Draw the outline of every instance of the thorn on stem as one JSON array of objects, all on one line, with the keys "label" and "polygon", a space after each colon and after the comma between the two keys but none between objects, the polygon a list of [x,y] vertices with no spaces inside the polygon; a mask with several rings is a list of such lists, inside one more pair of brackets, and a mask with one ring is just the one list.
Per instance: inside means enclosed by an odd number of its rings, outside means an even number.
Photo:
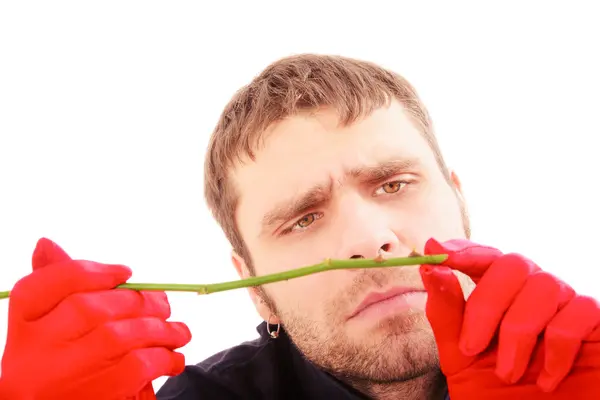
[{"label": "thorn on stem", "polygon": [[385,258],[383,256],[381,249],[380,249],[377,256],[374,259],[375,262],[380,263],[384,262],[385,260]]},{"label": "thorn on stem", "polygon": [[408,256],[409,257],[422,257],[423,255],[415,250],[417,249],[415,248],[413,248],[413,250],[411,252]]}]

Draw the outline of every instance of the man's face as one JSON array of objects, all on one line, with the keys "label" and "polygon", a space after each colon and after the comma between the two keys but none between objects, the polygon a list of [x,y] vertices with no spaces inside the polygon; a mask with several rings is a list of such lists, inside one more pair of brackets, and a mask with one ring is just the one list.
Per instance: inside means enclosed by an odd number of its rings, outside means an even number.
[{"label": "man's face", "polygon": [[[375,111],[371,116],[345,128],[339,128],[336,113],[324,111],[317,114],[292,117],[272,127],[254,162],[246,163],[235,171],[234,182],[241,195],[236,215],[240,231],[250,253],[257,275],[270,274],[321,262],[326,259],[373,258],[382,250],[387,257],[407,256],[413,249],[422,252],[425,243],[431,236],[440,241],[465,237],[463,214],[456,188],[451,187],[443,175],[428,144],[399,103],[393,103],[391,107]],[[338,270],[315,274],[265,286],[264,290],[276,309],[272,310],[257,296],[252,297],[265,320],[273,312],[301,351],[320,367],[349,379],[384,382],[407,379],[437,367],[437,353],[434,338],[425,315],[426,294],[417,267]],[[414,291],[360,310],[361,304],[371,294],[380,294],[396,290]],[[244,261],[234,257],[238,268],[244,276]],[[466,277],[460,277],[466,287]]]}]

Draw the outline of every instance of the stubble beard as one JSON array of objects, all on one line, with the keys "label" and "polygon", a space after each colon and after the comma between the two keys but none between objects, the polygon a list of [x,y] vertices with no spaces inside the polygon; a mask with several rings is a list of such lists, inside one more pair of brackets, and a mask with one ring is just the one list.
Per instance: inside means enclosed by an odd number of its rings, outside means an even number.
[{"label": "stubble beard", "polygon": [[435,341],[426,321],[422,314],[416,312],[412,314],[396,316],[380,322],[373,334],[367,335],[361,340],[351,340],[341,325],[321,327],[311,321],[301,321],[289,316],[285,319],[285,328],[292,341],[307,358],[323,370],[342,380],[357,386],[364,384],[386,384],[411,380],[437,369],[439,365]]},{"label": "stubble beard", "polygon": [[[383,319],[376,324],[359,332],[351,332],[349,326],[354,322],[345,320],[344,311],[348,311],[348,304],[355,304],[357,295],[363,295],[368,288],[383,288],[391,282],[408,282],[405,271],[387,269],[377,270],[371,269],[360,272],[353,286],[332,299],[324,306],[325,322],[320,322],[297,311],[279,309],[267,296],[267,301],[293,343],[307,359],[323,370],[338,378],[355,386],[392,383],[408,381],[438,369],[439,363],[436,344],[430,325],[423,310],[414,309]],[[413,270],[413,281],[418,274]]]}]

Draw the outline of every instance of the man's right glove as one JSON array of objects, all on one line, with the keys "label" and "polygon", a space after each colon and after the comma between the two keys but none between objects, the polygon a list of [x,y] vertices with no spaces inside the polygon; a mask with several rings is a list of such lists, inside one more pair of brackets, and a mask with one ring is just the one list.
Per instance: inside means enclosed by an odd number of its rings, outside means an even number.
[{"label": "man's right glove", "polygon": [[[432,239],[425,245],[425,254],[449,254],[448,259],[441,265],[423,265],[420,270],[428,295],[426,311],[438,344],[441,368],[447,379],[451,400],[487,399],[492,400],[535,400],[540,399],[573,400],[600,400],[600,305],[594,299],[577,294],[570,286],[540,268],[527,258],[517,254],[502,254],[499,250],[464,240],[457,240],[440,243]],[[466,301],[453,269],[471,277],[478,286]]]},{"label": "man's right glove", "polygon": [[125,289],[113,289],[118,285],[126,282],[131,276],[130,268],[120,265],[111,265],[88,261],[73,260],[56,244],[44,238],[38,242],[32,258],[33,272],[15,285],[10,297],[7,339],[1,367],[0,400],[82,400],[118,400],[153,397],[151,382],[158,377],[175,375],[183,372],[185,361],[183,355],[173,351],[191,341],[190,330],[182,323],[165,321],[170,315],[170,307],[165,292],[141,292]]}]

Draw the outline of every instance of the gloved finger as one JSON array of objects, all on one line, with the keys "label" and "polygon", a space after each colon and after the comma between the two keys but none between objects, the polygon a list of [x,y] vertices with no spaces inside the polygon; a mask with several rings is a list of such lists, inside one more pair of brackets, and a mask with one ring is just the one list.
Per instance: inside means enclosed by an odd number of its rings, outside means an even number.
[{"label": "gloved finger", "polygon": [[68,296],[75,293],[111,289],[127,281],[133,273],[128,267],[121,265],[105,264],[89,261],[65,261],[51,266],[51,267],[38,269],[20,280],[15,285],[11,293],[11,300],[13,312],[20,315],[25,321],[32,321],[41,317],[53,309]]},{"label": "gloved finger", "polygon": [[136,349],[155,347],[161,347],[173,350],[185,346],[191,339],[191,334],[188,328],[184,323],[167,321],[152,317],[142,317],[131,319],[112,321],[98,327],[75,343],[74,348],[78,349],[83,348],[87,349],[89,360],[112,362],[116,358],[122,357]]},{"label": "gloved finger", "polygon": [[600,324],[600,306],[595,299],[585,296],[576,296],[565,306],[560,310],[548,325],[544,336],[545,354],[544,367],[537,381],[538,386],[545,391],[551,391],[555,389],[571,370],[582,345],[582,341]]},{"label": "gloved finger", "polygon": [[498,330],[501,321],[505,313],[531,274],[540,269],[529,260],[517,254],[508,254],[496,259],[481,278],[466,303],[463,327],[460,340],[460,347],[465,355],[475,355],[481,353],[488,347]]},{"label": "gloved finger", "polygon": [[583,341],[586,342],[600,342],[600,324],[596,326],[589,335],[585,337]]},{"label": "gloved finger", "polygon": [[516,383],[523,375],[528,367],[540,335],[559,310],[575,296],[574,290],[550,274],[543,271],[539,271],[530,276],[508,309],[500,325],[496,373],[499,378],[510,384]]},{"label": "gloved finger", "polygon": [[[89,399],[94,400],[99,399],[108,400],[123,399],[135,396],[147,387],[150,382],[162,376],[172,376],[182,373],[185,367],[185,359],[183,354],[160,347],[154,348],[144,348],[136,349],[126,354],[117,362],[113,361],[102,368],[96,369],[92,373],[80,375],[79,379],[70,382],[70,387],[65,387],[64,392],[69,394],[72,399]],[[94,392],[89,394],[89,388],[94,388]]]},{"label": "gloved finger", "polygon": [[439,352],[441,369],[448,376],[457,372],[472,362],[473,358],[466,356],[460,352],[458,345],[463,319],[463,315],[465,304],[465,298],[458,279],[449,267],[442,266],[422,265],[420,271],[423,283],[428,294],[426,306],[426,314],[432,328]]},{"label": "gloved finger", "polygon": [[[68,297],[63,301],[51,312],[34,322],[36,331],[50,333],[58,340],[74,340],[87,334],[98,326],[110,321],[141,317],[154,317],[167,320],[171,313],[170,307],[166,293],[158,291],[139,291],[124,289],[110,289],[110,290],[76,293]],[[64,321],[70,321],[66,325]]]},{"label": "gloved finger", "polygon": [[[115,366],[114,371],[114,377],[111,381],[115,382],[116,387],[120,385],[124,386],[129,382],[137,390],[136,393],[143,389],[148,383],[162,376],[175,376],[182,373],[185,368],[185,358],[183,354],[161,347],[149,348],[137,349],[124,356],[120,363]],[[136,371],[137,373],[132,374],[128,371]]]},{"label": "gloved finger", "polygon": [[37,243],[32,256],[32,268],[34,271],[48,265],[71,260],[71,257],[56,243],[46,238],[40,238]]},{"label": "gloved finger", "polygon": [[424,249],[425,255],[440,254],[447,254],[448,258],[441,264],[457,270],[467,275],[476,283],[477,283],[491,265],[495,261],[503,255],[500,250],[487,246],[480,245],[465,239],[452,240],[441,243],[431,237],[426,243]]}]

